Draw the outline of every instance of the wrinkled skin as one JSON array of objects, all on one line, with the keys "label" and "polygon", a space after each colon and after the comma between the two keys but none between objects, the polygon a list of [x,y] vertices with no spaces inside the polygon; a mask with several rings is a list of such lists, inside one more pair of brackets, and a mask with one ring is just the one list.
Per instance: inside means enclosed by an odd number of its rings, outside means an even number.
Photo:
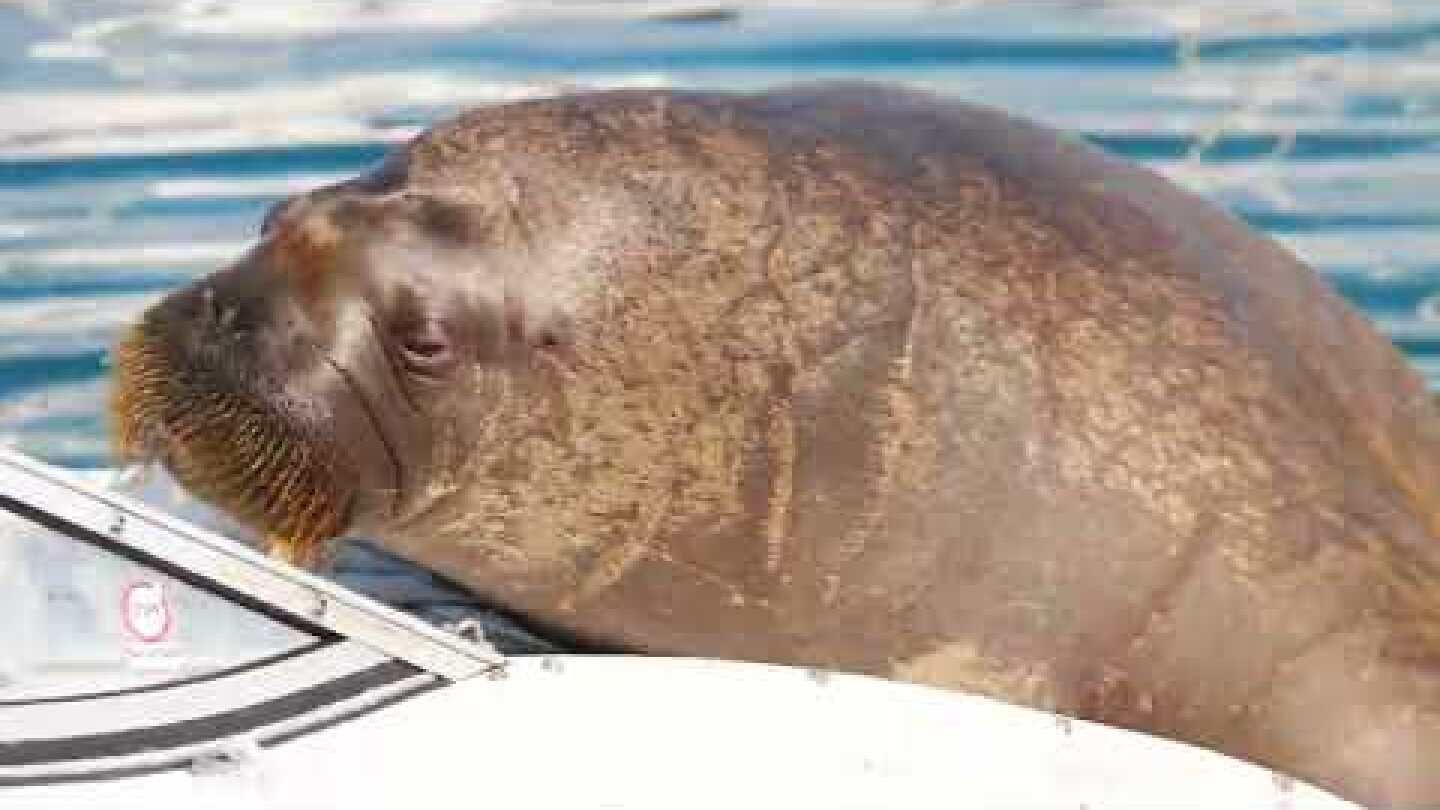
[{"label": "wrinkled skin", "polygon": [[338,531],[362,533],[543,624],[622,649],[827,666],[963,689],[1207,745],[1377,804],[1440,806],[1440,544],[1436,545],[1437,424],[1423,386],[1392,347],[1292,256],[1196,197],[1081,143],[995,112],[874,86],[816,86],[751,97],[625,91],[480,109],[419,136],[372,174],[279,205],[247,256],[157,305],[121,348],[115,413],[123,453],[163,459],[198,491],[267,530],[284,556],[312,561]]}]

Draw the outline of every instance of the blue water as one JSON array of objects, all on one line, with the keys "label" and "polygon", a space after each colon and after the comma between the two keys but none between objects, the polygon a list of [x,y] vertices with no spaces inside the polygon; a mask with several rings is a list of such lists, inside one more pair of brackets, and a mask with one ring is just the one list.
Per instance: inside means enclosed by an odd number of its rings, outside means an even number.
[{"label": "blue water", "polygon": [[107,465],[103,410],[109,346],[122,326],[162,293],[222,264],[254,236],[264,208],[290,194],[361,171],[418,128],[465,107],[549,94],[571,86],[680,86],[743,90],[817,78],[870,78],[908,83],[1040,118],[1150,166],[1221,203],[1305,257],[1381,326],[1435,384],[1440,381],[1440,103],[1440,6],[1423,0],[1191,2],[890,3],[882,10],[846,4],[769,8],[749,3],[710,5],[698,22],[662,16],[643,3],[449,4],[359,0],[295,3],[278,0],[94,0],[0,5],[0,439],[56,462],[87,468]]}]

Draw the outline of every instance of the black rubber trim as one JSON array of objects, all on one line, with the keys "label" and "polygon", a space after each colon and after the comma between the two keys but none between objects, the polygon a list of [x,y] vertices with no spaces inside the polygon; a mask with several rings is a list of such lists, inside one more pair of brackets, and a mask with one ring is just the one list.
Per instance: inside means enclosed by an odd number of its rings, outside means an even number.
[{"label": "black rubber trim", "polygon": [[285,744],[308,734],[334,727],[363,715],[386,708],[408,699],[453,683],[442,676],[432,674],[432,679],[429,683],[418,685],[413,689],[397,694],[371,704],[350,711],[344,712],[316,723],[282,733],[261,741],[262,746],[269,748]]},{"label": "black rubber trim", "polygon": [[277,663],[295,657],[314,652],[337,643],[339,639],[320,639],[297,647],[234,666],[190,677],[153,683],[125,689],[70,695],[58,695],[49,697],[0,701],[0,708],[5,708],[76,702],[125,696],[148,692],[181,687],[224,678]]},{"label": "black rubber trim", "polygon": [[189,758],[178,758],[169,762],[87,772],[67,773],[45,776],[8,777],[0,776],[0,788],[63,784],[82,782],[104,781],[148,775],[177,769],[189,766]]},{"label": "black rubber trim", "polygon": [[[127,767],[99,768],[94,770],[35,776],[11,777],[0,776],[0,788],[111,781],[189,768],[195,759],[188,755],[177,755],[172,760]],[[447,679],[437,675],[428,683],[419,685],[413,689],[318,722],[259,741],[264,748],[271,748],[380,710],[449,684]]]},{"label": "black rubber trim", "polygon": [[265,702],[226,712],[204,715],[176,723],[82,736],[0,743],[0,766],[11,767],[119,756],[191,745],[243,733],[293,717],[424,672],[415,666],[399,661],[388,661],[355,673]]},{"label": "black rubber trim", "polygon": [[168,576],[197,588],[214,593],[228,600],[283,624],[306,632],[321,640],[332,641],[340,639],[341,635],[300,615],[263,601],[218,581],[201,575],[129,546],[29,504],[0,493],[0,508],[25,518],[43,527],[97,547],[121,557],[154,569]]}]

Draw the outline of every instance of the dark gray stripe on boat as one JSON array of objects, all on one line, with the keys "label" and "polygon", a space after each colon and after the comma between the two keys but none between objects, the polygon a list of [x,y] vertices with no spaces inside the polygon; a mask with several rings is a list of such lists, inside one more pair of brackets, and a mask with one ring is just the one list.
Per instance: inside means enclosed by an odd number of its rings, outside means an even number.
[{"label": "dark gray stripe on boat", "polygon": [[418,673],[416,669],[400,662],[390,662],[327,683],[295,692],[265,703],[237,710],[199,716],[184,722],[91,735],[0,744],[0,767],[5,767],[121,756],[137,752],[180,747],[241,734],[402,679]]},{"label": "dark gray stripe on boat", "polygon": [[0,765],[5,765],[9,745],[105,734],[182,723],[199,716],[231,712],[262,705],[322,684],[331,683],[387,663],[393,659],[355,641],[334,644],[260,668],[239,672],[229,677],[158,690],[71,703],[60,702],[0,708]]},{"label": "dark gray stripe on boat", "polygon": [[[0,767],[0,787],[12,787],[121,779],[191,767],[229,749],[221,745],[226,738],[212,729],[201,742],[179,747],[141,750],[130,754],[69,761],[56,761],[12,767]],[[421,672],[403,679],[380,685],[309,712],[289,717],[248,732],[249,740],[262,747],[276,746],[425,693],[450,682],[432,673]],[[401,662],[392,662],[397,666],[409,667]]]}]

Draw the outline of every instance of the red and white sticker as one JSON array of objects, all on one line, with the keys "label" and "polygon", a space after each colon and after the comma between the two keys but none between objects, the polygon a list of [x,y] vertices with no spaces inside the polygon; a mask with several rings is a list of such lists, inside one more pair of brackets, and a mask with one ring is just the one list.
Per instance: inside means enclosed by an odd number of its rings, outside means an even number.
[{"label": "red and white sticker", "polygon": [[150,580],[136,580],[125,586],[122,597],[122,620],[125,631],[132,638],[145,644],[153,644],[165,641],[173,629],[174,617],[171,602],[162,582]]}]

